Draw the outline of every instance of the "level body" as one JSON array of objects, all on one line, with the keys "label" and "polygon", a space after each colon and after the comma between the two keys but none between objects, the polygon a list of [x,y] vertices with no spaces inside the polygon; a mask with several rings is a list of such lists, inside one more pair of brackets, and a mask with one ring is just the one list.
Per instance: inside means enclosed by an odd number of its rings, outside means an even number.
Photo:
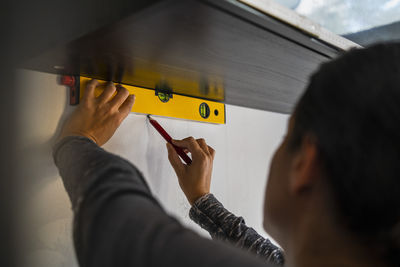
[{"label": "level body", "polygon": [[[135,94],[135,102],[131,111],[135,113],[145,114],[190,120],[209,123],[221,124],[225,124],[225,104],[223,103],[207,100],[170,93],[158,92],[154,90],[128,85],[122,84],[122,86],[128,90],[130,94]],[[82,97],[87,83],[92,78],[83,77],[79,77],[80,81],[80,97]],[[104,89],[106,82],[99,80],[100,84],[95,91],[95,95],[99,96]]]}]

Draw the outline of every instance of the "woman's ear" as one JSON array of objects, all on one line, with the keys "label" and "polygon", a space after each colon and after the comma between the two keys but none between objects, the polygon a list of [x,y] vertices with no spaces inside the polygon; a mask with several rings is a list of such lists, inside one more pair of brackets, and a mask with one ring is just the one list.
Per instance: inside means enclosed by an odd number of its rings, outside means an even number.
[{"label": "woman's ear", "polygon": [[311,188],[318,178],[319,173],[316,171],[319,169],[317,157],[317,148],[315,140],[310,135],[306,135],[303,139],[298,151],[294,152],[289,178],[289,192],[292,194],[298,194],[303,192]]}]

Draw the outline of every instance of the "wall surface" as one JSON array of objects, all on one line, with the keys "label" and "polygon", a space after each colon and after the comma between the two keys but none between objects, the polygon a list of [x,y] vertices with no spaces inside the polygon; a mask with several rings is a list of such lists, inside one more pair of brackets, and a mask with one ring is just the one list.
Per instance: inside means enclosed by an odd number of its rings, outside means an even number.
[{"label": "wall surface", "polygon": [[[69,200],[51,156],[51,147],[54,142],[54,136],[59,128],[59,122],[74,109],[68,105],[67,89],[56,83],[56,75],[20,70],[18,74],[23,93],[20,97],[21,110],[19,123],[20,129],[21,175],[25,178],[25,183],[20,187],[24,196],[22,203],[25,208],[21,213],[21,236],[24,236],[24,249],[29,252],[27,258],[22,259],[28,267],[45,266],[77,266],[72,243],[71,232],[72,213]],[[217,152],[215,158],[211,190],[226,207],[236,214],[244,217],[247,223],[263,235],[268,236],[262,229],[262,207],[265,184],[271,158],[286,130],[287,115],[226,105],[226,125],[215,125],[164,118],[156,118],[174,138],[184,138],[188,136],[203,137]],[[145,116],[131,113],[117,131],[115,135],[104,147],[108,151],[118,154],[130,160],[143,172],[154,194],[170,214],[178,218],[184,224],[205,237],[209,234],[189,220],[188,213],[190,207],[180,189],[174,172],[168,161],[165,142],[146,120]]]}]

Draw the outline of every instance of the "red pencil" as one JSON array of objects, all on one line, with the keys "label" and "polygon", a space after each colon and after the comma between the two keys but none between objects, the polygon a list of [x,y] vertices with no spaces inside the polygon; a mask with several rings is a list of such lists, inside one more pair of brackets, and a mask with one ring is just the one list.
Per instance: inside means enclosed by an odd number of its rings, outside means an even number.
[{"label": "red pencil", "polygon": [[147,115],[148,118],[150,122],[154,127],[161,135],[165,140],[173,146],[179,156],[184,160],[187,165],[190,165],[192,162],[191,158],[184,152],[182,148],[179,147],[172,144],[172,139],[170,135],[165,131],[157,121],[150,117],[150,115]]}]

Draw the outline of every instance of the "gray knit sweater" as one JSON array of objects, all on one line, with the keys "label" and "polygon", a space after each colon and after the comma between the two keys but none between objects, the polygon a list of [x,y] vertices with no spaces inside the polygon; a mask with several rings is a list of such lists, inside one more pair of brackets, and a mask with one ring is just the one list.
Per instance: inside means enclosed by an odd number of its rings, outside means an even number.
[{"label": "gray knit sweater", "polygon": [[56,144],[53,155],[66,189],[71,200],[74,216],[74,243],[78,262],[81,267],[124,267],[128,266],[143,267],[182,267],[186,266],[197,267],[218,267],[222,266],[239,267],[256,267],[277,266],[272,263],[263,261],[249,252],[242,249],[236,248],[218,240],[212,241],[201,237],[192,231],[184,227],[174,218],[168,215],[152,194],[141,172],[132,164],[122,158],[105,151],[87,138],[74,136],[65,138]]},{"label": "gray knit sweater", "polygon": [[224,208],[224,206],[217,200],[213,194],[207,194],[196,201],[190,210],[190,218],[204,229],[208,231],[213,239],[216,239],[229,242],[242,249],[244,249],[254,253],[268,262],[278,265],[283,265],[284,261],[282,250],[273,244],[267,239],[261,236],[252,228],[246,226],[244,219],[236,216]]}]

